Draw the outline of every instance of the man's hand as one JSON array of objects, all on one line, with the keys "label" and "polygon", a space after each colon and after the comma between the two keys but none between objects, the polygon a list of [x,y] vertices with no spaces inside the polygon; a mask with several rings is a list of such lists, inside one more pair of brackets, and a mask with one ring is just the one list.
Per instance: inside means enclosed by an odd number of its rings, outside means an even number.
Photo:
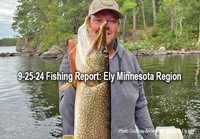
[{"label": "man's hand", "polygon": [[[71,72],[74,76],[75,75],[76,69],[75,61],[76,53],[76,46],[73,40],[70,39],[69,42],[69,51],[68,62],[70,66]],[[76,90],[77,84],[77,83],[76,81],[73,85]]]}]

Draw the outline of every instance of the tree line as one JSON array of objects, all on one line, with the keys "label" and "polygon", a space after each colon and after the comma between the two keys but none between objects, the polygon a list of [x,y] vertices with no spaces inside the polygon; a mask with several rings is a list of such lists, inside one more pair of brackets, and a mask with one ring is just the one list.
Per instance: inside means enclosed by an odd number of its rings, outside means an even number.
[{"label": "tree line", "polygon": [[[174,49],[198,47],[200,44],[200,0],[189,0],[191,1],[183,0],[116,0],[120,7],[120,11],[124,17],[121,21],[119,36],[122,41],[129,50],[133,49],[137,49],[139,43],[141,48],[149,48],[156,47],[161,45],[170,49]],[[30,39],[32,48],[39,45],[43,48],[49,47],[55,44],[61,46],[70,38],[77,33],[78,28],[83,24],[84,20],[88,13],[88,10],[92,0],[28,0],[18,0],[19,4],[15,12],[14,21],[12,25],[13,30],[18,32],[22,36],[26,36]]]},{"label": "tree line", "polygon": [[17,40],[17,38],[4,38],[0,39],[0,46],[16,46]]}]

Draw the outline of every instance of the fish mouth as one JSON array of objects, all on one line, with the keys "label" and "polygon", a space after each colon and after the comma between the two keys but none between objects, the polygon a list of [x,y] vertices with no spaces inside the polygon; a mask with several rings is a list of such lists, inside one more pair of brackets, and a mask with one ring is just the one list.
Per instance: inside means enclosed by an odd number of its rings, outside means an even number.
[{"label": "fish mouth", "polygon": [[99,51],[102,51],[103,52],[105,48],[106,44],[106,35],[110,35],[110,33],[106,33],[106,29],[107,21],[105,21],[100,27],[100,29],[98,35],[96,36],[92,45],[93,47],[93,49],[95,49]]}]

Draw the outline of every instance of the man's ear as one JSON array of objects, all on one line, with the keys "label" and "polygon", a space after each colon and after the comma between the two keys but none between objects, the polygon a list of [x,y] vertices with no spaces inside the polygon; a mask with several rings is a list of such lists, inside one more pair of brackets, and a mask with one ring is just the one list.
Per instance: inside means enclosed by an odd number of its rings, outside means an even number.
[{"label": "man's ear", "polygon": [[121,23],[121,20],[119,18],[118,21],[119,27]]}]

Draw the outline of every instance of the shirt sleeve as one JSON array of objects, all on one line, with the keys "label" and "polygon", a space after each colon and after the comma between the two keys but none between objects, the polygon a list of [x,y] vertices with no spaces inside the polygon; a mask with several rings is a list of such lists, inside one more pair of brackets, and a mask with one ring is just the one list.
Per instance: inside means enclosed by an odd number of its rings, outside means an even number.
[{"label": "shirt sleeve", "polygon": [[[59,105],[59,109],[61,116],[63,119],[63,135],[74,135],[74,114],[75,96],[76,92],[72,84],[67,90],[61,90],[59,88]],[[68,54],[66,54],[63,58],[62,64],[61,65],[59,71],[61,73],[63,72],[65,74],[70,74],[70,67],[68,63]],[[60,79],[59,83],[59,87],[60,88],[61,85],[67,82],[68,81],[61,81]]]},{"label": "shirt sleeve", "polygon": [[[155,133],[154,127],[151,120],[147,106],[147,102],[144,91],[143,85],[143,81],[139,81],[139,95],[138,99],[136,103],[135,113],[135,117],[136,125],[138,126],[139,130],[140,130],[144,131],[145,132],[140,134],[142,135],[144,139],[156,139],[155,135],[154,131]],[[140,68],[140,73],[141,75],[142,71]]]}]

